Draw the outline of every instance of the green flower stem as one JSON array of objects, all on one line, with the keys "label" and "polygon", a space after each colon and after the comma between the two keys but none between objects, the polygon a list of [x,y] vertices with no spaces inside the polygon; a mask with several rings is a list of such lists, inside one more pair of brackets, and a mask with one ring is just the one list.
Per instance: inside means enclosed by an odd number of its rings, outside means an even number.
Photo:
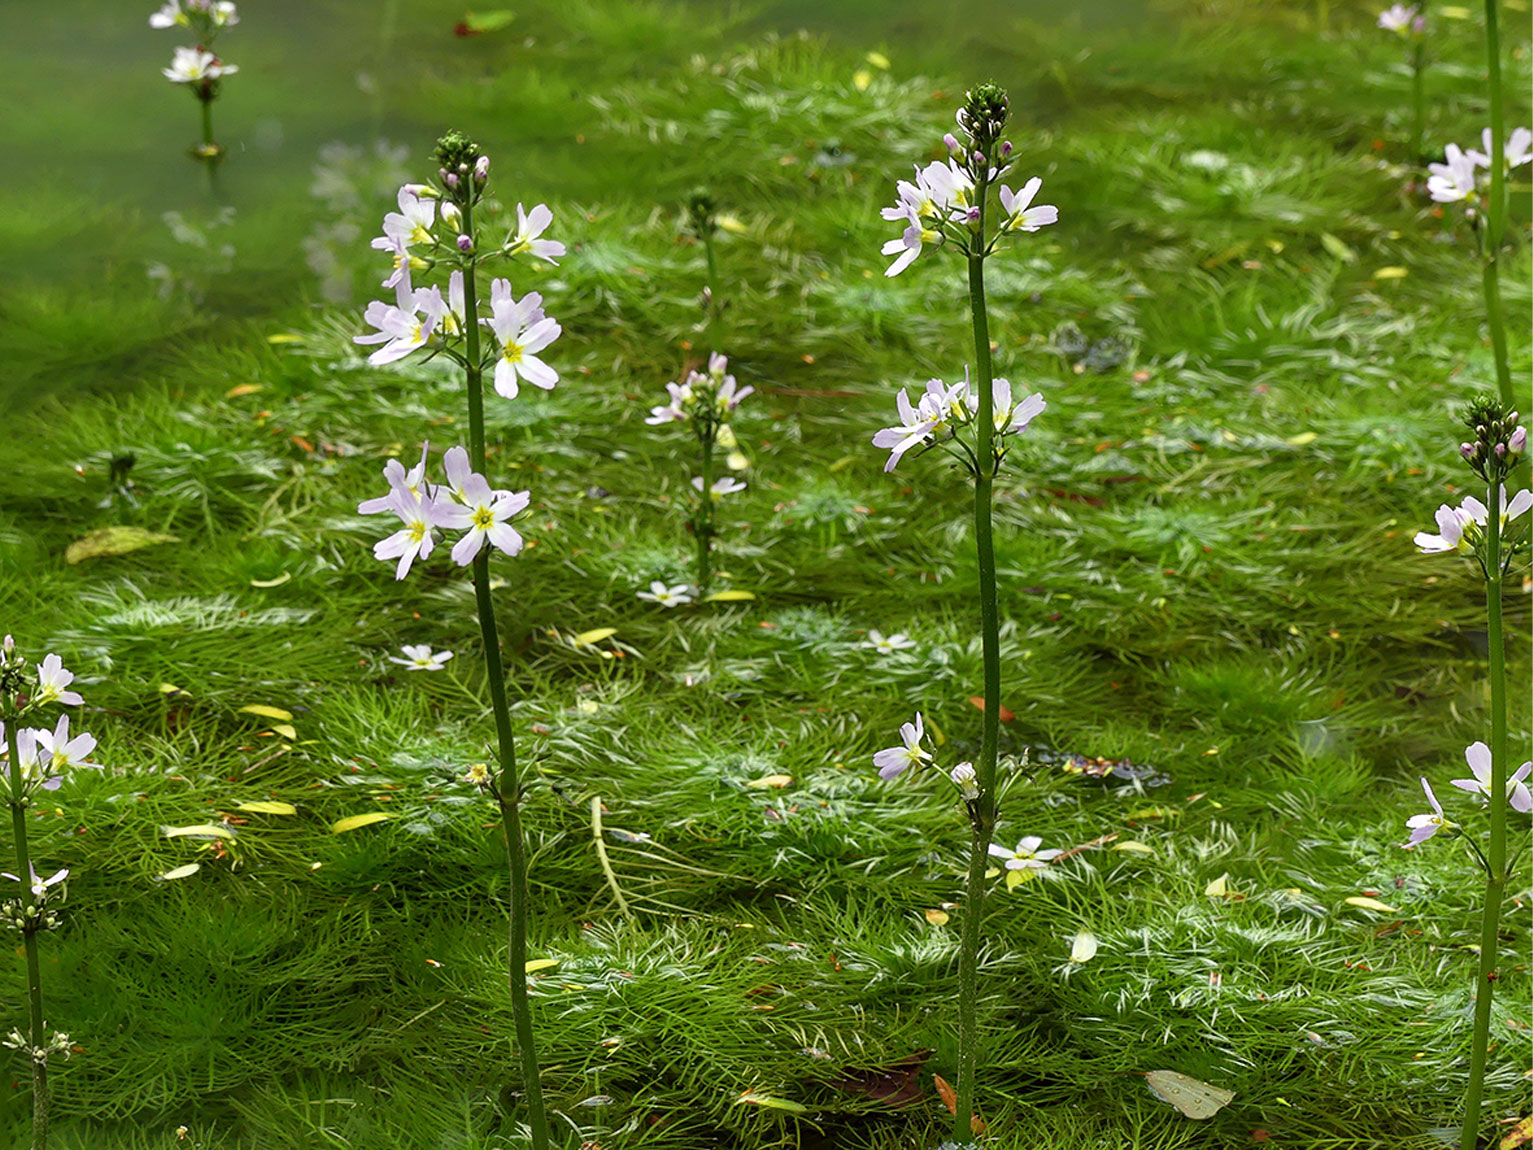
[{"label": "green flower stem", "polygon": [[1413,164],[1419,164],[1424,157],[1423,144],[1425,112],[1424,90],[1425,46],[1423,39],[1417,38],[1414,43],[1411,63],[1412,71],[1412,93],[1413,105],[1410,159]]},{"label": "green flower stem", "polygon": [[979,797],[970,805],[971,821],[970,853],[959,954],[959,1061],[954,1138],[961,1146],[971,1144],[978,1040],[978,957],[986,891],[987,857],[997,818],[996,792],[1000,691],[999,619],[992,517],[992,501],[994,477],[992,372],[983,271],[987,182],[978,180],[974,197],[982,212],[967,265],[976,361],[974,385],[978,397],[974,525],[979,571],[984,703],[981,749],[975,768]]},{"label": "green flower stem", "polygon": [[715,429],[713,423],[699,420],[698,426],[702,431],[700,438],[702,491],[698,512],[694,522],[694,532],[698,549],[697,572],[698,597],[700,602],[707,595],[711,579],[711,545],[714,534],[714,511],[712,494]]},{"label": "green flower stem", "polygon": [[717,316],[721,312],[722,302],[719,295],[718,276],[713,230],[711,225],[702,236],[705,251],[707,267],[707,280],[709,292],[709,305],[708,310],[710,318]]},{"label": "green flower stem", "polygon": [[[19,876],[22,881],[22,901],[30,894],[30,878],[32,871],[25,818],[24,787],[18,742],[18,724],[14,716],[8,726],[10,802]],[[29,1042],[34,1052],[46,1047],[40,966],[36,932],[28,928],[23,935],[27,971],[30,1021]],[[33,1094],[32,1150],[42,1150],[46,1146],[49,1122],[49,1102],[46,1060],[29,1056],[32,1068]]]},{"label": "green flower stem", "polygon": [[210,149],[215,146],[212,124],[212,100],[208,98],[200,99],[201,108],[203,146]]},{"label": "green flower stem", "polygon": [[[499,806],[509,871],[509,982],[513,1016],[534,1150],[548,1150],[550,1143],[526,980],[527,922],[530,906],[524,836],[520,822],[521,789],[490,585],[489,559],[493,549],[485,546],[472,564],[473,582],[480,623],[488,683],[498,737],[499,765],[493,792]],[[482,475],[486,469],[482,374],[477,316],[476,257],[471,254],[464,261],[464,302],[471,467]],[[474,236],[471,203],[462,204],[464,233]]]},{"label": "green flower stem", "polygon": [[1499,933],[1507,878],[1506,790],[1508,777],[1505,655],[1502,603],[1501,529],[1499,512],[1502,484],[1498,479],[1489,483],[1485,552],[1487,617],[1491,706],[1491,774],[1489,812],[1490,828],[1488,849],[1485,854],[1486,877],[1479,959],[1475,985],[1475,1005],[1469,1082],[1465,1093],[1465,1115],[1460,1150],[1475,1150],[1478,1141],[1499,946]]}]

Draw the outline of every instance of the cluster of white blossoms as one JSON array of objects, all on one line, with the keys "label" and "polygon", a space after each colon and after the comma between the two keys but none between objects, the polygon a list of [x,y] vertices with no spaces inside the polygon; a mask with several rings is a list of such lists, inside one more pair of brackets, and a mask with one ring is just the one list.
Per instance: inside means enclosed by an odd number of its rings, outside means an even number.
[{"label": "cluster of white blossoms", "polygon": [[[1428,192],[1432,200],[1439,203],[1478,202],[1489,181],[1493,146],[1491,132],[1489,128],[1482,131],[1483,150],[1463,149],[1453,142],[1445,147],[1445,163],[1429,163]],[[1520,126],[1512,132],[1504,144],[1505,168],[1510,171],[1533,161],[1533,130]]]},{"label": "cluster of white blossoms", "polygon": [[[902,235],[883,244],[882,254],[896,257],[884,274],[893,277],[907,268],[927,246],[940,247],[951,240],[965,254],[988,255],[1001,238],[1019,232],[1035,232],[1058,221],[1058,207],[1033,203],[1041,187],[1041,177],[1029,178],[1016,193],[1005,183],[998,189],[1003,218],[990,238],[983,236],[983,194],[1011,170],[1011,143],[997,139],[1004,124],[1004,95],[1000,95],[995,121],[982,124],[972,123],[967,109],[959,109],[956,120],[966,139],[962,141],[950,133],[943,137],[951,158],[916,167],[914,181],[898,180],[896,203],[881,210],[884,220],[905,224]],[[987,156],[981,148],[995,153]]]},{"label": "cluster of white blossoms", "polygon": [[222,61],[212,50],[212,43],[219,30],[239,23],[236,5],[228,0],[166,0],[165,4],[148,18],[150,26],[157,29],[187,28],[197,36],[198,42],[194,47],[176,47],[170,67],[161,71],[172,83],[198,85],[198,96],[205,100],[212,99],[214,84],[223,77],[237,72],[239,67]]},{"label": "cluster of white blossoms", "polygon": [[[12,737],[24,790],[55,790],[61,785],[65,771],[82,767],[100,769],[100,764],[88,761],[98,742],[92,735],[81,732],[71,733],[69,714],[60,714],[52,729],[16,726],[14,731],[7,731],[5,723],[0,722],[0,756],[4,761],[4,773],[9,778]],[[0,648],[0,674],[6,681],[8,695],[14,690],[19,699],[24,700],[22,713],[27,714],[51,705],[78,706],[83,703],[82,695],[68,688],[76,676],[63,667],[61,658],[52,652],[32,668],[15,651],[12,637],[6,636]]]},{"label": "cluster of white blossoms", "polygon": [[706,372],[690,371],[683,381],[667,383],[668,403],[653,407],[645,422],[650,425],[662,425],[673,422],[703,421],[724,424],[731,413],[755,390],[752,386],[738,387],[735,377],[727,373],[728,360],[725,355],[715,352],[710,354]]},{"label": "cluster of white blossoms", "polygon": [[438,530],[463,531],[450,550],[453,561],[461,566],[470,565],[486,544],[510,556],[520,553],[524,539],[508,521],[528,506],[531,493],[493,489],[485,477],[471,469],[467,450],[455,445],[443,454],[446,484],[434,485],[426,481],[427,447],[419,463],[408,471],[394,458],[385,463],[384,474],[390,489],[386,495],[362,502],[357,508],[360,514],[393,514],[403,523],[400,529],[373,546],[375,559],[397,560],[396,579],[404,579],[416,559],[426,559],[434,548]]},{"label": "cluster of white blossoms", "polygon": [[[901,389],[896,398],[900,424],[877,431],[872,441],[875,446],[892,450],[883,471],[892,471],[906,452],[919,445],[935,445],[952,437],[956,430],[972,423],[979,409],[979,399],[966,376],[963,381],[950,385],[939,379],[928,380],[925,391],[913,405],[905,389]],[[1046,408],[1046,401],[1036,392],[1015,399],[1012,384],[1004,378],[996,378],[992,385],[994,428],[993,446],[997,460],[1006,452],[1005,437],[1025,432],[1032,420]]]},{"label": "cluster of white blossoms", "polygon": [[[394,268],[382,286],[395,288],[395,302],[372,301],[363,316],[375,331],[353,338],[361,345],[382,345],[368,357],[374,366],[395,362],[427,346],[457,352],[469,325],[462,270],[450,273],[445,296],[439,286],[414,287],[412,273],[432,268],[440,259],[461,257],[474,251],[474,240],[462,230],[462,210],[427,184],[405,184],[397,194],[398,211],[384,216],[383,234],[372,241],[373,248],[391,253]],[[518,301],[508,279],[491,281],[489,317],[475,316],[473,320],[493,334],[493,384],[496,392],[507,399],[517,398],[521,380],[546,390],[554,387],[560,376],[538,355],[561,334],[561,325],[544,311],[541,293],[529,291]],[[540,238],[554,218],[548,206],[539,203],[529,212],[517,204],[518,225],[496,254],[510,256],[525,254],[553,263],[567,251],[563,243]],[[481,186],[488,175],[488,157],[479,157],[472,179]]]},{"label": "cluster of white blossoms", "polygon": [[[1451,780],[1451,785],[1477,796],[1487,806],[1492,800],[1492,754],[1487,744],[1478,740],[1465,749],[1465,758],[1473,778]],[[1427,779],[1423,776],[1420,780],[1432,810],[1409,818],[1406,824],[1411,833],[1404,846],[1413,847],[1431,838],[1440,831],[1458,827],[1446,815]],[[1525,781],[1533,771],[1533,761],[1525,762],[1507,779],[1502,800],[1519,813],[1533,813],[1533,796]]]}]

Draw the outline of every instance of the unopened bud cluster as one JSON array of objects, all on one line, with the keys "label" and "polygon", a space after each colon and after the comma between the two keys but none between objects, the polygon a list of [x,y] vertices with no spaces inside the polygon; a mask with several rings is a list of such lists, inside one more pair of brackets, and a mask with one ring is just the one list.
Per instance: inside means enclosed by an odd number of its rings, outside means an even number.
[{"label": "unopened bud cluster", "polygon": [[1009,157],[1011,148],[1002,138],[1009,114],[1009,99],[1004,89],[993,83],[985,83],[967,92],[964,106],[957,114],[957,122],[967,138],[962,145],[951,136],[946,141],[975,176]]},{"label": "unopened bud cluster", "polygon": [[46,907],[46,895],[35,903],[16,899],[9,899],[0,904],[0,913],[6,927],[23,934],[31,934],[58,929],[59,919],[55,911]]},{"label": "unopened bud cluster", "polygon": [[1471,431],[1472,439],[1460,444],[1460,454],[1477,475],[1489,482],[1500,482],[1508,476],[1526,447],[1527,429],[1519,424],[1519,412],[1507,410],[1499,401],[1491,397],[1481,397],[1472,404],[1464,421]]},{"label": "unopened bud cluster", "polygon": [[686,207],[686,233],[701,241],[712,237],[716,229],[716,204],[712,194],[705,189],[696,189],[689,196]]},{"label": "unopened bud cluster", "polygon": [[439,139],[434,155],[439,165],[439,174],[447,199],[458,205],[470,205],[477,202],[487,182],[490,164],[488,156],[483,153],[475,142],[461,132],[451,131]]}]

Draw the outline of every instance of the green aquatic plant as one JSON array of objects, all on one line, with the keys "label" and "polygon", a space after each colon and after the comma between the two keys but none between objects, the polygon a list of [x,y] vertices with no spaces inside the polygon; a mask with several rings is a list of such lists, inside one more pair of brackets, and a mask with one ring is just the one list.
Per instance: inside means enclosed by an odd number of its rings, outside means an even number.
[{"label": "green aquatic plant", "polygon": [[19,892],[0,901],[0,921],[22,936],[27,973],[28,1031],[13,1030],[2,1043],[25,1054],[32,1070],[32,1150],[43,1150],[49,1140],[50,1104],[47,1069],[50,1057],[71,1053],[71,1037],[55,1028],[49,1033],[44,1008],[38,935],[59,927],[57,909],[64,899],[68,869],[60,869],[47,878],[39,878],[29,844],[27,813],[39,791],[58,790],[67,772],[80,767],[99,767],[88,760],[98,741],[92,736],[78,731],[71,736],[69,714],[60,714],[53,729],[21,727],[22,721],[62,706],[80,706],[84,697],[69,688],[75,676],[63,666],[59,655],[51,653],[34,667],[17,650],[9,634],[0,646],[0,736],[7,758],[6,793],[11,813],[17,873],[0,876],[19,885]]},{"label": "green aquatic plant", "polygon": [[[468,137],[452,131],[437,143],[440,186],[412,184],[399,189],[398,212],[389,214],[373,247],[393,253],[394,269],[383,285],[396,288],[396,305],[372,302],[365,315],[377,331],[355,338],[357,343],[381,345],[369,358],[372,364],[394,363],[426,347],[453,360],[463,369],[469,420],[469,445],[455,445],[444,452],[445,484],[428,482],[429,444],[411,471],[392,458],[385,469],[390,493],[359,505],[363,514],[394,514],[403,526],[374,547],[375,558],[397,560],[396,579],[404,579],[415,560],[429,558],[438,530],[462,530],[450,553],[456,565],[470,566],[498,748],[496,767],[473,765],[466,778],[497,803],[510,876],[509,972],[516,1041],[523,1072],[527,1118],[535,1150],[546,1150],[550,1142],[526,977],[527,932],[530,915],[526,846],[521,817],[524,793],[508,699],[489,570],[492,551],[516,556],[525,541],[509,521],[529,506],[530,494],[493,488],[488,480],[483,388],[484,371],[492,365],[495,393],[514,400],[522,380],[544,389],[554,388],[559,374],[538,355],[560,335],[560,325],[545,313],[537,291],[515,298],[508,279],[491,281],[488,317],[481,317],[478,275],[482,263],[526,254],[552,263],[566,251],[562,243],[541,238],[552,221],[552,212],[541,203],[528,212],[518,203],[516,225],[501,246],[485,248],[488,223],[474,219],[489,181],[490,158]],[[412,273],[450,267],[446,296],[438,286],[414,287]],[[487,326],[493,337],[484,347],[480,328]]]},{"label": "green aquatic plant", "polygon": [[[885,272],[890,278],[902,272],[927,249],[950,245],[966,258],[976,374],[952,385],[933,379],[914,406],[903,389],[898,395],[899,425],[879,431],[872,442],[891,451],[885,470],[892,470],[910,449],[941,447],[969,473],[974,488],[973,525],[979,580],[980,633],[983,647],[982,733],[978,761],[954,766],[949,776],[965,805],[971,831],[959,958],[959,1065],[955,1109],[955,1138],[964,1143],[972,1139],[978,1044],[978,969],[989,855],[1005,855],[1009,880],[1054,857],[1035,853],[1041,841],[1026,837],[1013,853],[992,844],[999,816],[998,766],[1001,681],[1000,630],[993,514],[994,484],[1009,449],[1007,439],[1025,432],[1046,403],[1037,393],[1015,398],[1011,382],[993,376],[985,287],[985,260],[1015,233],[1031,233],[1058,221],[1057,207],[1033,204],[1042,180],[1034,176],[1015,194],[1007,184],[999,184],[1000,219],[987,218],[992,189],[1011,169],[1012,144],[1003,137],[1009,113],[1008,95],[993,83],[971,89],[956,121],[965,138],[944,137],[952,158],[917,169],[915,182],[899,181],[897,204],[882,211],[885,219],[906,224],[901,236],[884,244],[883,253],[897,257]],[[932,758],[922,745],[922,718],[918,711],[915,722],[902,727],[902,746],[880,752],[874,760],[885,780]]]},{"label": "green aquatic plant", "polygon": [[202,140],[190,150],[193,157],[208,162],[221,161],[227,150],[213,138],[212,105],[219,95],[223,78],[239,71],[238,67],[223,60],[213,51],[215,38],[221,30],[239,22],[236,4],[228,0],[183,0],[167,0],[149,19],[150,26],[157,29],[180,27],[189,29],[196,37],[197,43],[190,47],[177,47],[170,67],[162,70],[168,81],[186,86],[200,103]]},{"label": "green aquatic plant", "polygon": [[[1509,769],[1506,650],[1502,591],[1515,559],[1528,548],[1519,535],[1517,520],[1533,506],[1533,493],[1525,488],[1509,499],[1505,486],[1526,446],[1527,434],[1517,415],[1489,396],[1473,402],[1466,419],[1472,438],[1460,446],[1460,454],[1486,486],[1486,501],[1467,496],[1458,508],[1442,505],[1436,515],[1439,534],[1418,533],[1414,542],[1425,553],[1460,553],[1474,558],[1485,583],[1491,731],[1489,745],[1477,740],[1465,753],[1473,778],[1453,780],[1454,786],[1480,796],[1487,811],[1488,828],[1483,849],[1471,837],[1464,836],[1486,877],[1475,991],[1474,1024],[1461,1146],[1473,1150],[1479,1143],[1494,991],[1500,968],[1501,928],[1509,880],[1507,808],[1526,814],[1533,810],[1533,800],[1524,781],[1533,770],[1533,763],[1524,762],[1514,775]],[[1410,819],[1412,847],[1457,824],[1448,819],[1425,777],[1421,781],[1433,811]]]}]

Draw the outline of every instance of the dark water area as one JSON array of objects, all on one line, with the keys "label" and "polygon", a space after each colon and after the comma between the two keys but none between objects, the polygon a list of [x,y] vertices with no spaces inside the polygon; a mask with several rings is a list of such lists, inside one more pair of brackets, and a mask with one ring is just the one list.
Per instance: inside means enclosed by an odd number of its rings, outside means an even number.
[{"label": "dark water area", "polygon": [[[384,211],[390,184],[424,173],[430,144],[446,125],[457,123],[497,144],[535,136],[512,173],[528,194],[551,199],[645,194],[642,174],[624,188],[620,178],[590,168],[578,150],[582,122],[595,119],[588,97],[648,66],[658,73],[684,65],[691,52],[749,43],[769,33],[823,37],[854,66],[870,51],[891,59],[893,74],[1010,80],[1029,25],[1116,29],[1146,17],[1143,2],[1096,0],[1074,5],[990,0],[945,6],[882,0],[785,0],[747,8],[709,4],[635,5],[618,27],[596,6],[567,10],[520,6],[505,30],[476,37],[454,35],[464,4],[414,0],[251,0],[240,5],[241,22],[219,37],[219,54],[240,68],[214,106],[216,134],[229,152],[216,174],[188,158],[198,131],[198,104],[189,92],[159,75],[188,30],[150,28],[151,2],[59,0],[9,15],[0,51],[7,92],[0,137],[13,177],[0,192],[0,403],[13,414],[50,395],[97,389],[121,390],[155,374],[188,332],[240,328],[242,321],[297,322],[314,303],[348,303],[352,290],[325,281],[326,269],[368,238],[353,233],[358,197]],[[475,92],[525,70],[571,90],[565,123],[504,124],[476,115]],[[689,7],[702,27],[726,28],[694,46],[685,35]]]}]

